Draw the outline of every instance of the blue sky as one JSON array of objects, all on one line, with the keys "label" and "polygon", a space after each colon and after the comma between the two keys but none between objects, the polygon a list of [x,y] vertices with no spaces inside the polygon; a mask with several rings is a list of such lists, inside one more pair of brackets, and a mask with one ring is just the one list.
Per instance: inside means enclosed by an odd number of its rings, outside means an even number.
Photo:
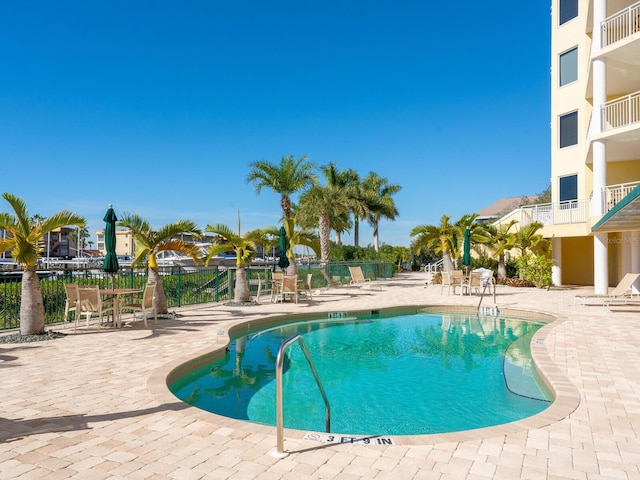
[{"label": "blue sky", "polygon": [[[399,215],[395,221],[380,224],[381,242],[409,246],[409,231],[418,224],[437,224],[444,213],[455,219],[479,210],[501,198],[538,193],[546,187],[550,178],[549,83],[550,16],[548,2],[476,1],[448,2],[395,0],[343,1],[126,1],[1,2],[0,7],[0,163],[2,167],[0,190],[23,197],[31,214],[46,216],[66,208],[86,217],[93,241],[109,203],[118,214],[136,212],[157,227],[186,217],[203,226],[221,221],[235,227],[240,210],[243,231],[276,224],[280,216],[279,197],[264,189],[259,196],[246,180],[250,163],[259,159],[278,163],[282,155],[306,156],[318,166],[336,162],[338,168],[353,168],[364,177],[372,170],[403,188],[395,197]],[[370,226],[361,226],[361,245],[373,243]],[[0,211],[10,211],[9,205],[0,199]]]}]

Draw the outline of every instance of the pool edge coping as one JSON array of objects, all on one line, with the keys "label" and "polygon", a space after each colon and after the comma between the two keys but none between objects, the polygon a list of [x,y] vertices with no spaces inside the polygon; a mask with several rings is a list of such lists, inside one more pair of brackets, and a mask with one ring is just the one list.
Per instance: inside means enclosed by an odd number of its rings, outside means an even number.
[{"label": "pool edge coping", "polygon": [[[536,371],[554,396],[554,400],[549,407],[537,414],[523,419],[499,425],[455,432],[413,435],[391,435],[383,437],[393,439],[395,445],[408,446],[431,445],[441,443],[457,443],[507,435],[544,427],[562,420],[569,416],[579,406],[581,399],[577,389],[555,363],[547,350],[546,341],[552,330],[568,320],[564,315],[554,315],[546,312],[530,310],[502,309],[500,313],[525,318],[544,319],[549,322],[537,331],[531,340],[531,353]],[[276,436],[276,427],[226,417],[194,407],[178,399],[169,389],[170,380],[193,369],[195,365],[210,361],[223,354],[230,341],[231,336],[240,329],[258,325],[285,323],[297,320],[316,318],[329,312],[314,312],[302,314],[267,315],[259,319],[243,320],[231,320],[224,332],[217,335],[220,342],[214,347],[208,347],[167,363],[154,371],[147,381],[147,389],[161,405],[171,406],[195,419],[219,425],[221,429],[247,430],[273,437],[275,446]],[[477,311],[472,307],[441,305],[408,305],[375,309],[381,312],[388,312],[413,310],[468,313]],[[326,434],[323,432],[312,432],[285,428],[285,438],[302,439],[309,433]],[[373,309],[349,310],[353,314],[372,312]],[[376,438],[380,436],[353,435],[354,438]]]}]

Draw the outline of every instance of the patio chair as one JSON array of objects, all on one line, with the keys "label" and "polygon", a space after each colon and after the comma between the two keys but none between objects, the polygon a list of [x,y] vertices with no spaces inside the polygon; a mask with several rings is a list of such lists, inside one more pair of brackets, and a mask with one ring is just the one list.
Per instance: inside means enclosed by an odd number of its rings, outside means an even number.
[{"label": "patio chair", "polygon": [[65,283],[64,285],[66,296],[64,316],[64,324],[66,324],[68,320],[68,316],[69,312],[75,312],[77,307],[78,295],[78,285],[74,283]]},{"label": "patio chair", "polygon": [[276,303],[279,298],[280,292],[282,285],[282,280],[285,274],[281,272],[273,272],[271,279],[271,301]]},{"label": "patio chair", "polygon": [[133,321],[136,321],[136,310],[141,312],[145,327],[148,327],[147,320],[147,313],[153,313],[155,323],[157,323],[157,312],[154,301],[156,283],[147,283],[140,299],[129,303],[125,303],[122,307],[122,309],[127,309],[132,311],[133,315]]},{"label": "patio chair", "polygon": [[450,272],[444,271],[441,272],[442,279],[441,288],[441,295],[446,286],[448,290],[448,295],[450,294],[452,289],[455,296],[456,292],[456,287],[460,287],[460,295],[462,295],[464,288],[464,275],[462,270],[454,270]]},{"label": "patio chair", "polygon": [[297,305],[298,301],[298,279],[297,275],[284,275],[281,282],[279,297],[280,302],[285,301],[287,297],[293,298],[294,301]]},{"label": "patio chair", "polygon": [[482,272],[474,272],[472,271],[469,276],[467,281],[464,283],[463,287],[470,296],[473,290],[475,290],[475,294],[479,294],[484,286],[483,281],[483,276]]},{"label": "patio chair", "polygon": [[633,284],[640,278],[640,273],[627,273],[620,281],[610,294],[578,294],[574,296],[574,304],[581,299],[582,305],[586,305],[587,300],[594,299],[598,301],[596,305],[604,305],[605,303],[610,304],[612,300],[619,300],[624,298],[633,296],[632,288]]},{"label": "patio chair", "polygon": [[76,286],[78,294],[77,295],[75,323],[74,328],[75,333],[80,317],[86,316],[86,326],[89,327],[89,321],[92,316],[97,315],[98,319],[98,328],[105,313],[110,313],[115,317],[116,310],[114,302],[110,300],[103,301],[98,285],[94,286]]},{"label": "patio chair", "polygon": [[365,278],[360,266],[355,267],[348,267],[352,278],[351,283],[361,288],[374,289],[380,290],[381,286],[377,283],[373,283],[370,279]]}]

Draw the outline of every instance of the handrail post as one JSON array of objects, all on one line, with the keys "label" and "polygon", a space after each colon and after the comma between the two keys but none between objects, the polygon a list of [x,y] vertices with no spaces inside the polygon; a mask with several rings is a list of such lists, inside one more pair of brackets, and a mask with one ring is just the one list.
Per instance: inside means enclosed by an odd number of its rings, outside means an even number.
[{"label": "handrail post", "polygon": [[330,433],[330,408],[328,400],[314,365],[309,354],[302,336],[298,334],[285,341],[281,346],[278,353],[276,363],[276,417],[277,439],[277,445],[276,456],[285,456],[283,432],[284,428],[283,413],[283,389],[282,385],[283,365],[287,347],[299,340],[301,349],[310,367],[324,401],[325,405],[325,422],[326,432]]}]

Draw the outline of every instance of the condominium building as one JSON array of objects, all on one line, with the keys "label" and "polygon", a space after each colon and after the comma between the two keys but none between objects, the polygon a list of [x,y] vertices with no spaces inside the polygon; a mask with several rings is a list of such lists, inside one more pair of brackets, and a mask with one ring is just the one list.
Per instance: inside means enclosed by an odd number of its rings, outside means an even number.
[{"label": "condominium building", "polygon": [[595,293],[606,293],[609,286],[616,285],[626,272],[640,272],[640,2],[627,0],[551,0],[551,176],[552,204],[524,207],[513,214],[522,226],[534,220],[544,224],[542,233],[553,240],[553,281],[555,285],[568,284],[594,285]]}]

